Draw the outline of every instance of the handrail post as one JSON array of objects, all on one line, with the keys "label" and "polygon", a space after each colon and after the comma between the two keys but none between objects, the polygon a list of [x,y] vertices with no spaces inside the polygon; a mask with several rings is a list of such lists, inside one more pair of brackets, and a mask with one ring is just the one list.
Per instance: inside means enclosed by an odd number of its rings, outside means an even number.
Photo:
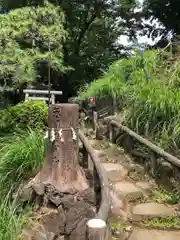
[{"label": "handrail post", "polygon": [[116,113],[116,109],[117,105],[116,98],[117,97],[113,96],[113,105],[112,114],[114,115]]},{"label": "handrail post", "polygon": [[93,111],[93,129],[96,133],[97,127],[98,116],[97,111]]},{"label": "handrail post", "polygon": [[109,141],[112,142],[113,138],[113,125],[112,127],[111,123],[109,123],[108,128],[109,137]]},{"label": "handrail post", "polygon": [[87,169],[88,169],[88,153],[83,143],[82,155],[83,153],[83,163],[82,163],[84,168]]},{"label": "handrail post", "polygon": [[151,172],[152,176],[155,176],[156,175],[157,167],[157,162],[156,155],[153,151],[149,151],[150,157],[150,162]]},{"label": "handrail post", "polygon": [[93,172],[93,183],[94,191],[96,195],[96,205],[97,207],[101,199],[100,198],[100,188],[102,187],[100,187],[98,174],[95,166],[94,165]]},{"label": "handrail post", "polygon": [[107,237],[107,227],[106,222],[100,219],[92,219],[87,222],[87,228],[88,234],[87,232],[88,238],[88,240],[107,240],[106,235]]},{"label": "handrail post", "polygon": [[[97,154],[89,143],[87,138],[85,136],[81,130],[79,130],[79,134],[78,134],[81,141],[85,147],[87,151],[89,156],[88,158],[88,162],[91,162],[93,165],[93,186],[97,197],[95,201],[99,200],[97,204],[98,205],[99,203],[99,206],[97,206],[97,211],[98,211],[95,218],[103,221],[106,222],[107,218],[108,218],[111,204],[110,191],[110,189],[108,179],[104,168]],[[93,240],[97,239],[98,240],[105,240],[109,234],[108,230],[105,237],[105,235],[104,235],[100,238],[90,238],[91,235],[95,236],[93,234],[89,235],[89,239]],[[90,171],[90,166],[88,163],[88,168]]]}]

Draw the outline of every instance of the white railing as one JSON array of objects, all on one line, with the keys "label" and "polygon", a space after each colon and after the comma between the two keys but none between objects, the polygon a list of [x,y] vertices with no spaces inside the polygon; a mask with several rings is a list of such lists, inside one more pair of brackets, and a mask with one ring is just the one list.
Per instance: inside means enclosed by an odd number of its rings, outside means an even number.
[{"label": "white railing", "polygon": [[45,102],[49,100],[49,98],[47,97],[42,97],[44,96],[40,97],[35,95],[45,95],[45,96],[49,94],[50,93],[50,102],[51,104],[55,104],[55,96],[57,95],[61,95],[64,93],[61,91],[51,91],[49,92],[48,90],[40,90],[30,89],[26,89],[22,91],[25,93],[25,101],[32,100],[41,100]]}]

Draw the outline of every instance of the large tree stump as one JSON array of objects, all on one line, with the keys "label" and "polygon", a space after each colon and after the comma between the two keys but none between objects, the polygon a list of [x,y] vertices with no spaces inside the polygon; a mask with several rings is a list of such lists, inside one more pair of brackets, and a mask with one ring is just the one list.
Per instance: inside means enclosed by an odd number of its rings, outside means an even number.
[{"label": "large tree stump", "polygon": [[[88,184],[86,180],[85,175],[78,162],[78,140],[77,136],[79,113],[79,109],[78,105],[74,104],[55,104],[50,106],[49,113],[49,123],[48,123],[51,134],[52,142],[51,146],[46,157],[46,161],[42,169],[36,176],[33,180],[33,182],[38,183],[51,184],[61,192],[64,192],[72,194],[84,190],[88,188]],[[52,135],[54,131],[54,136]]]}]

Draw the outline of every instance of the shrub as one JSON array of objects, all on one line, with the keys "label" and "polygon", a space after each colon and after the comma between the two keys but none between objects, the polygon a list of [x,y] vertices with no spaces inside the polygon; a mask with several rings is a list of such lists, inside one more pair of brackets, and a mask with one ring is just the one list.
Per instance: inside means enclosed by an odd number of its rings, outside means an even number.
[{"label": "shrub", "polygon": [[0,132],[1,134],[22,131],[29,129],[27,128],[36,129],[43,129],[47,124],[47,116],[48,108],[47,104],[46,104],[41,101],[25,101],[27,102],[20,103],[15,106],[9,108],[5,110],[1,110],[0,113]]}]

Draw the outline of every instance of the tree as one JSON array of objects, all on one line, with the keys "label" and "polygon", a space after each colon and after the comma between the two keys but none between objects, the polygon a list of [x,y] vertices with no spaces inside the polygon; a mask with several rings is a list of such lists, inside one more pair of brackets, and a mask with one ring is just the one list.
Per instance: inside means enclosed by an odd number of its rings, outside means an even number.
[{"label": "tree", "polygon": [[[162,0],[164,1],[156,0],[145,0],[143,6],[143,13],[146,19],[148,19],[155,20],[156,24],[150,28],[148,30],[151,35],[154,39],[157,35],[161,36],[161,39],[156,43],[154,47],[157,48],[164,48],[168,46],[169,46],[169,50],[171,55],[174,54],[178,54],[179,56],[180,33],[180,25],[178,24],[178,20],[180,16],[179,0]],[[157,26],[157,22],[159,23],[158,26]]]},{"label": "tree", "polygon": [[67,70],[63,62],[63,44],[67,36],[67,34],[64,28],[64,22],[65,20],[64,15],[60,7],[47,3],[44,5],[36,8],[32,7],[25,7],[13,10],[6,14],[0,14],[0,26],[1,30],[0,35],[0,49],[1,53],[0,60],[0,85],[4,88],[10,88],[14,89],[21,88],[32,82],[37,80],[37,65],[44,63],[45,67],[49,64],[54,71],[63,72]]},{"label": "tree", "polygon": [[177,0],[162,0],[164,1],[158,0],[145,0],[143,9],[145,17],[148,18],[154,18],[156,19],[165,26],[165,28],[161,28],[162,31],[163,29],[165,33],[170,30],[175,30],[173,31],[177,34],[180,34],[180,26],[178,23],[178,19],[180,18],[180,14],[179,1]]},{"label": "tree", "polygon": [[[93,80],[103,72],[113,60],[121,57],[121,53],[122,46],[119,46],[118,39],[121,34],[128,34],[132,36],[136,34],[136,29],[141,24],[135,22],[134,18],[140,18],[140,14],[133,11],[136,7],[136,0],[125,0],[121,1],[117,0],[112,0],[108,1],[104,0],[56,0],[50,0],[50,2],[59,5],[64,12],[67,20],[65,26],[69,34],[67,40],[63,46],[64,54],[64,60],[66,64],[72,66],[73,70],[66,74],[59,74],[59,79],[54,86],[56,88],[61,88],[65,94],[66,89],[73,94],[75,93],[78,88],[86,82],[88,83]],[[8,9],[13,9],[29,5],[32,6],[42,5],[44,1],[42,0],[37,1],[29,0],[17,0],[19,1],[8,0],[6,5]]]},{"label": "tree", "polygon": [[61,5],[67,17],[67,24],[70,34],[67,42],[65,46],[65,58],[68,64],[75,69],[68,77],[70,85],[74,88],[77,88],[85,83],[89,83],[100,75],[105,70],[106,70],[109,64],[122,56],[122,46],[119,45],[118,40],[119,36],[123,34],[127,34],[135,36],[135,26],[132,20],[132,14],[134,17],[134,10],[136,6],[136,1],[134,0],[129,1],[125,0],[121,3],[120,1],[116,0],[104,1],[106,0],[76,0],[72,1],[68,0],[62,0]]}]

